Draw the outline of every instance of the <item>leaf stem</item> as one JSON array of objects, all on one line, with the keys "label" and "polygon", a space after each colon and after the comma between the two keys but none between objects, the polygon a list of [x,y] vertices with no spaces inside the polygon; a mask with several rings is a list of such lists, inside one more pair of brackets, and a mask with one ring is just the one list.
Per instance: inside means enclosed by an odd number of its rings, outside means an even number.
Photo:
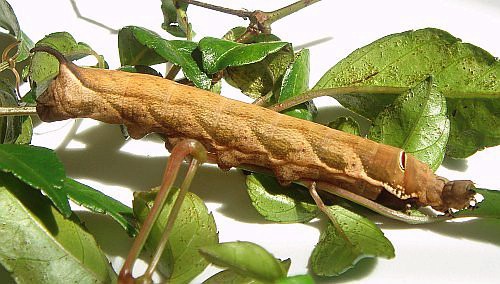
[{"label": "leaf stem", "polygon": [[1,62],[0,65],[0,72],[4,71],[5,70],[9,69],[9,63],[7,62]]},{"label": "leaf stem", "polygon": [[302,0],[291,4],[287,6],[268,13],[267,19],[267,23],[270,25],[276,21],[296,12],[308,6],[317,2],[322,1],[320,0]]},{"label": "leaf stem", "polygon": [[304,93],[289,100],[267,107],[270,109],[279,112],[313,99],[318,97],[329,96],[333,97],[351,94],[383,94],[398,95],[402,93],[407,90],[407,88],[399,87],[370,86],[349,86],[347,87],[342,87],[330,88],[318,90],[313,90],[305,92]]},{"label": "leaf stem", "polygon": [[0,107],[0,117],[3,116],[14,116],[31,115],[35,115],[37,114],[36,109],[36,107],[28,106],[26,107]]},{"label": "leaf stem", "polygon": [[[240,17],[246,19],[250,19],[250,24],[243,36],[247,36],[257,31],[268,34],[271,33],[271,24],[310,5],[322,0],[301,0],[271,12],[267,12],[256,10],[252,12],[244,10],[237,10],[223,7],[202,2],[194,0],[177,0],[180,2],[197,6],[216,11]],[[238,42],[246,42],[240,39]]]},{"label": "leaf stem", "polygon": [[202,7],[203,8],[212,10],[228,14],[233,15],[244,18],[248,18],[251,17],[253,12],[251,12],[243,10],[237,10],[223,7],[194,0],[178,0],[178,2],[182,2],[186,4],[190,4],[196,6]]}]

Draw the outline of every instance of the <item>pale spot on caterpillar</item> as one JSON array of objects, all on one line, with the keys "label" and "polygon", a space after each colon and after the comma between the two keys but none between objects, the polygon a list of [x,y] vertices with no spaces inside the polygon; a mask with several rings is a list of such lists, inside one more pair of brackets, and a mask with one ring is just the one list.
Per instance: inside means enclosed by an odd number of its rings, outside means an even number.
[{"label": "pale spot on caterpillar", "polygon": [[406,160],[407,162],[406,155],[406,154],[403,149],[401,152],[400,150],[399,157],[399,165],[400,169],[404,172],[406,168]]}]

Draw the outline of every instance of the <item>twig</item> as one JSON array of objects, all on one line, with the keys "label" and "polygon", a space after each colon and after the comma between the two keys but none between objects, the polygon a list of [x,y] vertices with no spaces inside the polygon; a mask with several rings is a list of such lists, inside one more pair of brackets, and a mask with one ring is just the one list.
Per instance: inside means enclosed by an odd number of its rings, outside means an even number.
[{"label": "twig", "polygon": [[283,18],[321,0],[301,0],[294,3],[271,12],[266,12],[258,10],[252,12],[244,10],[237,10],[223,7],[202,2],[194,0],[177,0],[180,2],[197,6],[216,11],[240,17],[246,19],[250,19],[250,24],[245,33],[236,41],[241,42],[247,42],[243,40],[257,31],[267,34],[271,33],[271,24],[278,20]]},{"label": "twig", "polygon": [[220,12],[233,15],[240,17],[245,18],[245,19],[251,17],[253,12],[251,12],[243,10],[237,10],[223,7],[194,0],[178,0],[178,2],[182,2],[188,4]]},{"label": "twig", "polygon": [[332,96],[332,97],[350,94],[381,94],[398,95],[402,93],[407,90],[407,88],[395,87],[362,86],[348,86],[350,87],[345,87],[329,88],[325,89],[308,91],[304,93],[289,100],[267,107],[270,109],[279,112],[313,99],[316,98],[326,96]]},{"label": "twig", "polygon": [[0,107],[0,116],[13,116],[32,115],[37,115],[36,108],[37,107],[33,107],[29,106],[30,107]]}]

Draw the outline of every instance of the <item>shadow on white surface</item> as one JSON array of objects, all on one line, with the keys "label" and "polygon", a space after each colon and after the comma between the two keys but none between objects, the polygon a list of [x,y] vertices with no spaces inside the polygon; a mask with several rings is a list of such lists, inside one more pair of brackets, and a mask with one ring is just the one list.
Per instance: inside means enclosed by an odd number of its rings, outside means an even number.
[{"label": "shadow on white surface", "polygon": [[394,220],[389,219],[379,215],[373,214],[367,217],[378,224],[382,230],[394,230],[417,229],[436,233],[445,236],[458,239],[463,239],[477,241],[492,244],[500,247],[500,238],[498,238],[498,232],[500,232],[500,221],[493,219],[472,219],[464,220],[457,219],[453,221],[447,222],[429,224],[415,225],[410,225]]}]

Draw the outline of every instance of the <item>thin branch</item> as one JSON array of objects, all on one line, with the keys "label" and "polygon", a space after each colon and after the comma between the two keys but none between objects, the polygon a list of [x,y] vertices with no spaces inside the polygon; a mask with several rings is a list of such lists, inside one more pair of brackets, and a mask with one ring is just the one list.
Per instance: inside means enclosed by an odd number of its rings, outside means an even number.
[{"label": "thin branch", "polygon": [[210,4],[194,0],[178,0],[178,2],[182,2],[186,4],[189,4],[216,11],[240,17],[245,18],[245,19],[251,17],[253,12],[251,12],[244,10],[238,10],[227,8],[220,6]]},{"label": "thin branch", "polygon": [[322,1],[320,0],[301,0],[287,6],[268,13],[267,22],[270,25],[276,21],[296,12],[308,6],[317,2]]},{"label": "thin branch", "polygon": [[300,104],[318,97],[329,96],[333,97],[351,94],[379,94],[394,95],[398,95],[402,93],[407,90],[407,88],[395,87],[388,87],[366,86],[352,86],[348,87],[344,87],[330,88],[318,90],[314,90],[306,92],[289,100],[270,106],[269,109],[279,112]]},{"label": "thin branch", "polygon": [[37,114],[36,109],[36,107],[0,107],[0,117],[3,116],[14,116],[31,115],[35,115]]}]

